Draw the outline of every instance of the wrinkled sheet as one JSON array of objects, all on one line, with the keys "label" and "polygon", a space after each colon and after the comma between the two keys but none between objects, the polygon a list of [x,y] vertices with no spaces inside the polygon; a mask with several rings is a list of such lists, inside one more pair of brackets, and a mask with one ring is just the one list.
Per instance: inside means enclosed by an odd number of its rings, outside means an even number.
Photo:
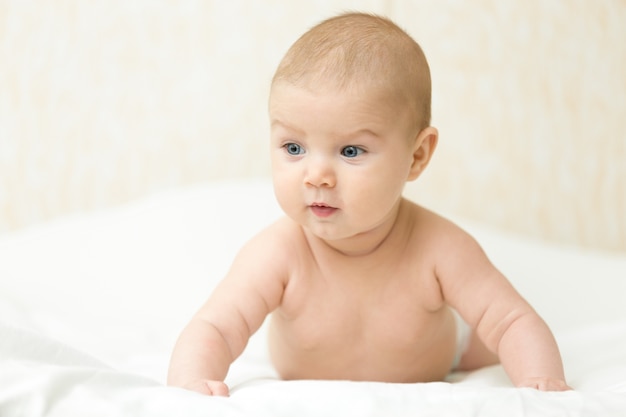
[{"label": "wrinkled sheet", "polygon": [[241,243],[280,215],[268,181],[214,183],[161,193],[127,205],[90,214],[71,216],[0,237],[0,416],[305,416],[418,416],[626,416],[626,309],[623,300],[626,289],[626,255],[599,253],[528,240],[454,218],[479,240],[493,261],[536,308],[553,329],[562,351],[568,381],[576,391],[555,393],[513,388],[500,366],[451,375],[444,383],[398,384],[340,381],[279,381],[268,361],[264,343],[265,326],[254,336],[243,355],[233,365],[226,382],[232,387],[230,398],[211,398],[164,385],[169,355],[179,331],[225,272]]}]

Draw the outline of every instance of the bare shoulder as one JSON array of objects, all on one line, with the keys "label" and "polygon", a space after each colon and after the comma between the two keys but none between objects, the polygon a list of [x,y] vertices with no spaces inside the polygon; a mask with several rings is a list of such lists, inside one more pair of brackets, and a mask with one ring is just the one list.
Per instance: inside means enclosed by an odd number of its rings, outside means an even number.
[{"label": "bare shoulder", "polygon": [[288,218],[284,217],[276,221],[259,232],[243,245],[236,257],[232,268],[243,268],[251,270],[252,275],[262,274],[268,276],[278,277],[282,279],[286,279],[292,262],[302,244],[301,232],[298,226]]},{"label": "bare shoulder", "polygon": [[434,212],[420,206],[413,204],[412,209],[415,224],[413,233],[420,248],[427,253],[437,278],[441,284],[445,286],[445,281],[452,282],[457,282],[461,279],[469,278],[472,274],[478,276],[494,273],[495,269],[480,245],[475,238],[462,228],[452,221]]},{"label": "bare shoulder", "polygon": [[248,241],[243,248],[251,247],[256,251],[263,253],[267,251],[278,252],[273,255],[279,255],[286,252],[291,252],[297,248],[297,246],[302,245],[302,234],[301,229],[297,224],[287,217],[282,217],[263,229]]},{"label": "bare shoulder", "polygon": [[480,319],[493,300],[500,299],[514,300],[518,303],[523,303],[504,275],[492,264],[478,242],[466,231],[451,221],[431,211],[415,205],[413,208],[417,230],[424,232],[420,239],[428,239],[423,245],[428,251],[433,263],[435,277],[441,289],[444,299],[448,304],[457,309],[468,323],[475,325]]},{"label": "bare shoulder", "polygon": [[469,250],[478,248],[478,244],[472,236],[462,228],[452,221],[428,209],[408,201],[408,205],[413,221],[413,231],[415,239],[421,241],[436,254],[440,254],[444,256],[448,253],[452,252]]},{"label": "bare shoulder", "polygon": [[235,257],[226,276],[219,283],[208,301],[200,312],[205,319],[222,322],[231,320],[226,316],[240,317],[245,319],[249,329],[256,328],[265,316],[279,305],[290,275],[291,261],[294,248],[293,241],[297,235],[297,230],[284,218],[273,223],[255,235],[243,245]]}]

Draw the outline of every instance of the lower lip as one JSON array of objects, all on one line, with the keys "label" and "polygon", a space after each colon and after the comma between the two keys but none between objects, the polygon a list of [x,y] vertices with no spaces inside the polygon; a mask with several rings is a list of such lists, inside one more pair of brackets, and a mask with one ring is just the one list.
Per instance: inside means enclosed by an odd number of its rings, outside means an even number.
[{"label": "lower lip", "polygon": [[333,207],[317,206],[310,206],[311,210],[316,217],[324,218],[328,217],[335,213],[337,209]]}]

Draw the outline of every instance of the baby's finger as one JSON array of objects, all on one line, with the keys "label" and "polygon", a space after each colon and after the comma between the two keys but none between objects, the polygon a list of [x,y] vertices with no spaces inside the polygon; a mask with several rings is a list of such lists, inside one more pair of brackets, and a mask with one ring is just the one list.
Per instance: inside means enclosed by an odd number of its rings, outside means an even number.
[{"label": "baby's finger", "polygon": [[544,390],[549,391],[564,391],[571,390],[573,389],[564,382],[565,381],[557,380],[550,380],[552,381],[548,381],[547,388]]},{"label": "baby's finger", "polygon": [[557,379],[545,378],[531,378],[524,381],[518,386],[523,387],[527,387],[532,388],[543,391],[562,391],[573,390],[563,380]]},{"label": "baby's finger", "polygon": [[207,386],[210,391],[209,395],[220,396],[228,397],[229,395],[229,389],[227,385],[223,382],[219,381],[206,381]]},{"label": "baby's finger", "polygon": [[184,386],[184,388],[192,391],[200,393],[204,395],[213,396],[229,396],[229,390],[226,384],[220,381],[208,380],[196,380]]}]

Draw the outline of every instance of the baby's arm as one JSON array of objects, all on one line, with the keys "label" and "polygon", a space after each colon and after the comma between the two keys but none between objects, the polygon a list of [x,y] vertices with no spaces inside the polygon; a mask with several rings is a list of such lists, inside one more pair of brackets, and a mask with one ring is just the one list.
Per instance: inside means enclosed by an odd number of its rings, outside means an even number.
[{"label": "baby's arm", "polygon": [[[546,391],[560,391],[570,389],[565,380],[562,362],[559,350],[553,335],[547,325],[533,310],[529,308],[529,312],[513,312],[510,318],[505,318],[497,323],[492,332],[493,346],[497,346],[497,352],[504,368],[516,386],[525,387],[530,387]],[[485,314],[493,315],[494,313],[489,312]]]},{"label": "baby's arm", "polygon": [[231,351],[229,344],[216,326],[202,318],[195,316],[184,329],[177,342],[171,358],[167,381],[168,385],[177,386],[209,395],[228,396],[229,392],[228,388],[223,381],[226,376],[230,365],[235,360],[236,351]]},{"label": "baby's arm", "polygon": [[247,244],[237,256],[224,280],[219,284],[207,302],[202,306],[182,332],[176,344],[171,358],[167,381],[169,385],[178,386],[210,395],[228,395],[228,388],[223,382],[231,364],[243,351],[250,337],[261,325],[266,316],[279,305],[285,285],[285,265],[281,260],[281,254],[274,251],[278,244],[275,236],[265,231]]},{"label": "baby's arm", "polygon": [[451,305],[456,308],[466,321],[474,328],[481,339],[490,350],[497,353],[504,368],[514,385],[521,387],[531,387],[543,390],[563,390],[570,389],[565,382],[564,372],[558,346],[548,326],[534,310],[517,292],[504,276],[493,266],[476,241],[460,229],[452,232],[453,238],[446,240],[448,256],[443,259],[439,259],[436,272],[446,300]]}]

